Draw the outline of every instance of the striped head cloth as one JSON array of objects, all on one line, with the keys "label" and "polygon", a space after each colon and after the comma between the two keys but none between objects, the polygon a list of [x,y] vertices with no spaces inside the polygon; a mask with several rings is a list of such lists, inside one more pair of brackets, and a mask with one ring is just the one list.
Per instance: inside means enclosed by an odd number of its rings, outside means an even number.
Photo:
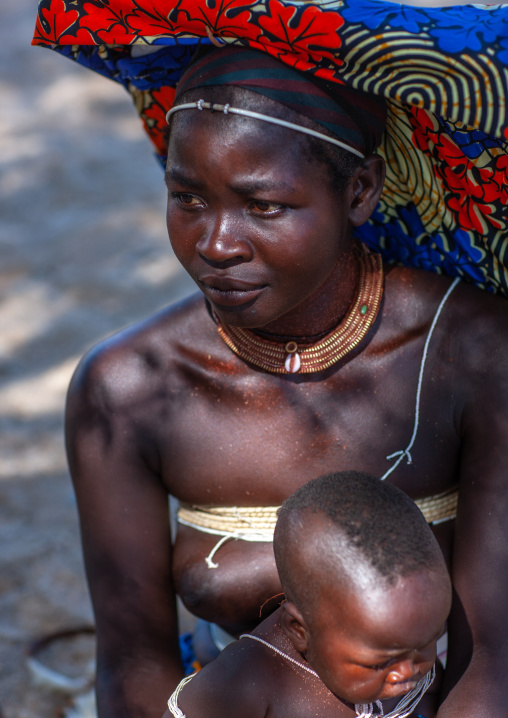
[{"label": "striped head cloth", "polygon": [[184,93],[194,88],[229,85],[238,86],[267,97],[305,116],[328,130],[332,135],[357,154],[367,155],[374,151],[381,141],[386,115],[385,99],[352,89],[340,84],[327,82],[300,72],[280,62],[268,54],[241,47],[227,47],[209,52],[192,64],[183,75],[176,89],[175,111],[178,105],[178,98]]}]

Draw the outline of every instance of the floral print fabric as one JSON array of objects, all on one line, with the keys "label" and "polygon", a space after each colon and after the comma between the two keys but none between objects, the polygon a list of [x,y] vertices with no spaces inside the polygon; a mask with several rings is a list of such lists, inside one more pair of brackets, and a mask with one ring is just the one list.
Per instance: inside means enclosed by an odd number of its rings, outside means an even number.
[{"label": "floral print fabric", "polygon": [[508,6],[465,5],[431,9],[406,6],[380,0],[261,0],[40,0],[33,43],[51,48],[126,86],[162,162],[165,154],[163,138],[166,112],[172,104],[175,84],[192,59],[197,43],[239,42],[272,55],[297,69],[387,98],[388,120],[380,151],[387,163],[387,181],[381,200],[371,220],[357,231],[358,236],[387,260],[461,277],[483,288],[508,295]]}]

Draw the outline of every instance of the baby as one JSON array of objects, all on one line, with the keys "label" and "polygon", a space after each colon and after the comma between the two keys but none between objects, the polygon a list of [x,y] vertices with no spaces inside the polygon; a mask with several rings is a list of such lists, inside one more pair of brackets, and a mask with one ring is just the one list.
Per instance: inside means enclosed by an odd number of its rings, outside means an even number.
[{"label": "baby", "polygon": [[415,717],[431,718],[435,713],[437,696],[427,692],[434,678],[437,640],[443,632],[451,604],[451,583],[439,546],[419,509],[407,495],[392,485],[358,472],[344,472],[317,478],[296,491],[280,508],[274,539],[275,558],[285,596],[282,605],[249,634],[227,647],[218,658],[194,676],[184,679],[170,699],[165,718],[336,718],[360,716]]}]

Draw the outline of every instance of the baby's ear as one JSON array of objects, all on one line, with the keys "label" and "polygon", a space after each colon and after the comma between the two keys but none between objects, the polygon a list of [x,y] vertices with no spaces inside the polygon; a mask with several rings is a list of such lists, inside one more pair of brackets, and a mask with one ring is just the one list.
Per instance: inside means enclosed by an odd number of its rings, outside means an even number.
[{"label": "baby's ear", "polygon": [[307,633],[307,629],[305,621],[299,610],[293,602],[286,600],[281,607],[281,617],[280,617],[282,628],[297,651],[302,654],[306,653],[308,646]]}]

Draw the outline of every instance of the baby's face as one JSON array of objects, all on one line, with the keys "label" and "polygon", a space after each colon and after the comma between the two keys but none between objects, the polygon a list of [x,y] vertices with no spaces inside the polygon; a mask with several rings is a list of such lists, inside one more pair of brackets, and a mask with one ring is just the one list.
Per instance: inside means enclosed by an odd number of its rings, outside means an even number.
[{"label": "baby's face", "polygon": [[320,603],[319,609],[314,611],[309,626],[307,660],[330,690],[339,697],[354,703],[365,703],[402,696],[410,691],[432,667],[436,657],[436,643],[443,630],[450,608],[450,589],[443,580],[428,572],[420,572],[400,579],[394,587],[373,586],[368,590],[348,593],[345,597],[342,591],[332,589]]}]

